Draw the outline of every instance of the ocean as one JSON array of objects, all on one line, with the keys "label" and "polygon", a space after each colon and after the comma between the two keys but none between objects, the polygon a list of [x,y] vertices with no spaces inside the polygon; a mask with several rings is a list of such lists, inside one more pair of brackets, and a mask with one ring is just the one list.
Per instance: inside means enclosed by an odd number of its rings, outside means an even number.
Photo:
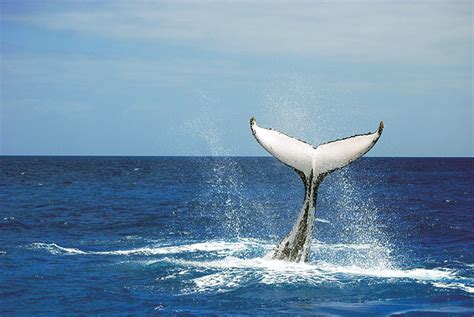
[{"label": "ocean", "polygon": [[474,312],[474,158],[364,158],[328,176],[320,187],[312,247],[308,263],[290,263],[266,259],[265,255],[292,227],[303,201],[304,187],[296,173],[272,157],[25,157],[3,156],[0,160],[0,316],[115,315],[343,315],[472,316]]}]

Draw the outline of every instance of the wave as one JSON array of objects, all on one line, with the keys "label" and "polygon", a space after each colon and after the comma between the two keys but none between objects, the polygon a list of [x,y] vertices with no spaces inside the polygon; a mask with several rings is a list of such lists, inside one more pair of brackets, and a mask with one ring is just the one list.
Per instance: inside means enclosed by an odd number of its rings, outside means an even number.
[{"label": "wave", "polygon": [[[77,254],[100,255],[156,255],[177,253],[190,252],[211,252],[230,253],[242,251],[246,249],[259,248],[263,250],[270,250],[274,245],[256,239],[246,238],[233,242],[219,240],[204,242],[200,242],[173,246],[156,244],[152,246],[121,250],[99,251],[86,251],[76,248],[64,247],[54,243],[49,243],[37,242],[29,245],[30,249],[44,250],[52,254]],[[316,240],[312,245],[313,249],[348,250],[354,249],[357,250],[370,249],[374,247],[368,244],[326,244]]]},{"label": "wave", "polygon": [[87,254],[87,252],[74,248],[68,248],[60,246],[54,243],[33,243],[28,246],[31,249],[44,250],[52,254],[58,255],[61,254]]},{"label": "wave", "polygon": [[348,244],[350,243],[343,244],[345,243],[337,244],[329,244],[321,242],[321,241],[316,240],[312,242],[311,248],[314,250],[328,249],[335,250],[349,250],[353,249],[357,250],[370,249],[375,247],[369,244]]},{"label": "wave", "polygon": [[333,274],[357,275],[370,277],[393,278],[403,278],[414,279],[424,281],[432,281],[456,278],[455,271],[443,268],[428,269],[418,268],[405,270],[396,268],[366,268],[355,266],[340,266],[332,264],[316,262],[310,263],[295,263],[264,258],[242,259],[234,257],[227,257],[221,260],[201,262],[203,261],[191,261],[175,259],[167,259],[177,264],[185,266],[197,266],[207,268],[232,269],[263,269],[267,271],[292,273],[293,274],[306,274],[327,275],[327,273]]},{"label": "wave", "polygon": [[366,268],[355,266],[340,266],[324,263],[320,268],[328,272],[337,273],[375,277],[388,278],[413,279],[421,281],[432,281],[439,280],[456,278],[456,274],[454,270],[443,268],[425,269],[421,268],[409,269],[405,270],[396,268]]},{"label": "wave", "polygon": [[[64,247],[54,243],[33,243],[27,247],[34,250],[42,250],[54,255],[80,255],[84,256],[99,255],[128,256],[155,256],[164,255],[165,257],[142,259],[133,259],[124,262],[148,266],[158,263],[170,263],[179,270],[161,279],[183,279],[182,272],[194,272],[209,273],[195,278],[193,273],[189,278],[194,286],[186,289],[185,293],[209,291],[225,292],[244,285],[250,281],[266,284],[300,283],[314,285],[330,282],[336,285],[361,280],[354,277],[383,279],[384,282],[388,280],[411,280],[423,283],[431,283],[434,287],[449,289],[459,289],[472,294],[474,290],[471,279],[460,277],[457,271],[445,268],[418,268],[402,269],[383,262],[379,266],[368,267],[324,260],[320,260],[308,263],[295,263],[269,259],[262,256],[272,248],[273,244],[254,239],[242,239],[233,242],[217,240],[205,242],[199,242],[177,245],[165,245],[155,244],[151,246],[129,249],[97,251],[87,251],[76,248]],[[317,240],[313,242],[314,248],[334,250],[352,250],[356,253],[373,247],[365,244],[325,244]],[[192,257],[182,257],[189,253]]]},{"label": "wave", "polygon": [[80,255],[160,255],[189,252],[215,252],[220,253],[237,252],[249,247],[249,246],[257,244],[256,240],[250,239],[246,239],[246,241],[237,242],[215,241],[186,244],[174,246],[167,246],[157,245],[153,246],[122,250],[100,251],[85,251],[75,248],[69,248],[63,247],[54,243],[33,243],[28,246],[29,249],[43,250],[56,255],[61,254]]},{"label": "wave", "polygon": [[467,285],[463,283],[457,282],[459,283],[448,283],[436,282],[431,284],[436,287],[450,289],[459,289],[469,293],[474,293],[474,285]]},{"label": "wave", "polygon": [[310,263],[291,263],[283,261],[262,258],[244,259],[233,257],[227,257],[221,260],[209,261],[194,261],[168,258],[163,260],[190,270],[193,266],[200,272],[211,272],[209,274],[192,279],[194,286],[184,290],[184,294],[199,292],[226,292],[249,283],[258,283],[271,285],[286,284],[302,284],[315,286],[327,284],[344,287],[347,283],[358,282],[362,280],[356,277],[381,279],[382,283],[388,282],[393,283],[397,280],[411,280],[421,283],[430,283],[437,287],[455,287],[468,292],[472,292],[472,287],[453,282],[462,278],[458,277],[455,271],[443,268],[426,269],[422,268],[407,269],[389,268],[364,268],[353,266],[340,266],[332,264],[316,262]]}]

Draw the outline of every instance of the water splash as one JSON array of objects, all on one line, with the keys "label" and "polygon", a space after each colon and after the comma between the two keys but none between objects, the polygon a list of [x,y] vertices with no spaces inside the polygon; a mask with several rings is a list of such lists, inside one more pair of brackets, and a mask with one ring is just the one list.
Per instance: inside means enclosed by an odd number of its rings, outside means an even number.
[{"label": "water splash", "polygon": [[347,244],[366,245],[370,247],[360,252],[357,249],[352,252],[330,258],[324,260],[341,265],[354,265],[358,267],[383,269],[396,269],[395,262],[391,255],[393,252],[393,246],[383,229],[383,225],[379,222],[378,215],[378,209],[370,195],[371,191],[363,189],[373,186],[369,184],[362,184],[354,178],[350,169],[341,169],[335,174],[328,177],[332,178],[325,183],[324,182],[326,195],[322,197],[322,205],[331,210],[331,222],[337,224],[337,231],[332,239],[337,239],[340,243]]},{"label": "water splash", "polygon": [[194,120],[185,123],[186,129],[199,138],[204,142],[212,156],[220,158],[213,161],[213,165],[210,173],[207,171],[202,171],[202,176],[206,179],[205,183],[209,185],[202,194],[204,201],[208,202],[211,208],[206,211],[212,218],[217,220],[222,229],[224,236],[228,237],[241,238],[248,230],[244,230],[244,227],[253,229],[258,232],[262,230],[264,226],[249,222],[249,219],[254,217],[249,217],[250,213],[262,215],[261,218],[269,214],[264,206],[250,201],[246,198],[243,180],[244,172],[239,164],[231,155],[232,151],[232,147],[223,141],[223,131],[217,127],[216,122],[224,122],[223,118],[217,113],[211,110],[211,104],[216,102],[208,98],[205,94],[201,94],[201,99],[202,103],[199,114]]},{"label": "water splash", "polygon": [[[352,176],[349,167],[338,172],[338,176],[329,176],[337,182],[323,182],[322,186],[326,189],[318,200],[322,201],[315,212],[318,219],[320,205],[332,211],[329,215],[325,215],[337,229],[333,231],[333,239],[345,244],[368,245],[367,249],[335,254],[331,254],[318,252],[317,245],[312,260],[321,260],[340,265],[355,265],[359,267],[373,267],[382,269],[393,268],[394,264],[391,258],[392,246],[379,223],[377,215],[378,211],[367,191],[363,191]],[[334,110],[340,107],[339,102],[342,91],[326,85],[321,80],[305,78],[297,75],[293,75],[283,81],[272,81],[265,91],[262,103],[265,121],[271,122],[273,128],[277,129],[296,137],[304,139],[315,145],[329,140],[329,136],[340,135],[341,131],[340,119],[335,121]],[[315,234],[319,239],[328,238],[318,236],[318,225],[315,225]]]},{"label": "water splash", "polygon": [[[370,283],[369,285],[383,285],[400,281],[410,281],[422,285],[428,283],[440,289],[458,289],[472,294],[474,285],[472,278],[460,276],[458,271],[444,268],[408,268],[404,269],[392,268],[369,267],[329,262],[321,259],[308,263],[295,263],[269,259],[262,257],[273,245],[265,241],[254,239],[240,239],[234,242],[215,240],[204,242],[183,242],[179,245],[157,244],[128,249],[88,251],[77,248],[64,247],[54,243],[34,243],[27,246],[28,249],[45,252],[57,256],[113,256],[123,260],[114,265],[125,265],[130,269],[134,267],[147,268],[165,267],[158,280],[163,281],[179,282],[181,294],[230,292],[243,287],[250,287],[256,285],[305,285],[343,289],[348,284]],[[328,259],[340,252],[359,252],[370,254],[372,246],[363,244],[331,244],[315,241],[312,248]]]},{"label": "water splash", "polygon": [[[262,219],[270,220],[271,211],[261,205],[247,199],[245,193],[246,188],[242,180],[243,171],[241,167],[230,155],[233,151],[223,140],[223,131],[216,126],[216,122],[224,121],[219,114],[211,110],[218,108],[215,101],[201,93],[201,107],[199,115],[192,121],[186,123],[186,130],[203,140],[213,156],[221,156],[220,160],[215,160],[211,171],[203,174],[209,187],[202,193],[204,201],[208,201],[211,208],[207,212],[216,220],[222,228],[226,237],[242,238],[252,232],[264,229],[268,232],[275,232],[271,226],[279,226],[269,220],[263,227],[249,222],[249,213],[258,213]],[[327,189],[326,195],[331,197],[331,201],[323,198],[323,204],[333,211],[328,224],[337,223],[339,231],[335,232],[331,238],[344,244],[367,245],[371,248],[334,254],[320,253],[317,248],[313,254],[313,260],[320,260],[335,264],[388,269],[395,267],[391,257],[392,247],[378,222],[377,209],[367,192],[362,192],[348,170],[344,169],[337,175],[337,181],[324,185]],[[328,140],[328,135],[339,129],[338,124],[333,121],[333,109],[338,106],[338,94],[344,93],[326,85],[320,80],[313,80],[296,75],[292,75],[284,80],[270,82],[265,89],[260,106],[263,111],[262,121],[267,122],[277,129],[297,137],[304,138],[314,144]],[[318,226],[316,226],[316,236],[321,239],[318,235]]]}]

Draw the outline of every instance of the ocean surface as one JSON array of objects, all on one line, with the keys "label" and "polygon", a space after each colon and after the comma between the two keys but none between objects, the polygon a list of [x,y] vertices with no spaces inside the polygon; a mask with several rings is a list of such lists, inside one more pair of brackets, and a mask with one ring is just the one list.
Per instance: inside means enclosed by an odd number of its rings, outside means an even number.
[{"label": "ocean surface", "polygon": [[474,158],[365,158],[326,177],[319,190],[316,224],[309,263],[298,264],[266,259],[265,254],[291,229],[303,201],[304,188],[297,174],[273,158],[192,157],[0,157],[0,315],[186,315],[217,314],[266,315],[287,314],[310,315],[345,315],[472,316],[474,310]]}]

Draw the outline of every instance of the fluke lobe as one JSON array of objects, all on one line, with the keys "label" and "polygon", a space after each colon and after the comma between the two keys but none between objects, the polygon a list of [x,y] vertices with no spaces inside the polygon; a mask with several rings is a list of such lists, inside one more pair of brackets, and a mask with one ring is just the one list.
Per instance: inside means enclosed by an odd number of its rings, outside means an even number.
[{"label": "fluke lobe", "polygon": [[295,262],[307,261],[310,249],[316,209],[318,187],[325,177],[330,173],[345,166],[361,157],[373,147],[380,137],[384,127],[381,121],[378,128],[375,132],[361,135],[357,135],[321,144],[315,147],[305,142],[271,129],[258,127],[254,116],[250,120],[251,131],[258,143],[267,151],[283,163],[292,168],[300,175],[305,187],[305,193],[304,202],[299,215],[292,229],[286,236],[267,256],[273,259],[284,260]]}]

